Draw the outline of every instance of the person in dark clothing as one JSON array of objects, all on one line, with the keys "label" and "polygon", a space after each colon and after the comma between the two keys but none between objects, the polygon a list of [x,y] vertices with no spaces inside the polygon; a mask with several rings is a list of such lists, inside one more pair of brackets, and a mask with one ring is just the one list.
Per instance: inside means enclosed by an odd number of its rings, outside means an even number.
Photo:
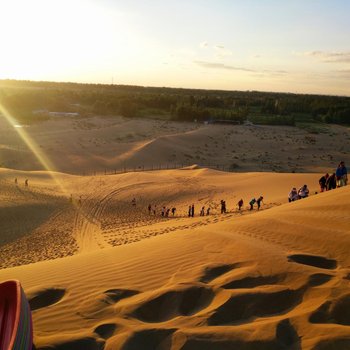
[{"label": "person in dark clothing", "polygon": [[253,207],[256,202],[256,199],[254,198],[249,202],[250,206],[250,210],[253,210]]},{"label": "person in dark clothing", "polygon": [[226,202],[223,200],[221,200],[220,204],[221,202],[221,214],[226,213]]},{"label": "person in dark clothing", "polygon": [[210,207],[208,207],[206,213],[207,216],[210,215]]},{"label": "person in dark clothing", "polygon": [[152,207],[150,203],[148,206],[148,211],[150,216],[151,214]]},{"label": "person in dark clothing", "polygon": [[172,216],[174,216],[176,211],[176,209],[174,206],[171,210],[172,214]]},{"label": "person in dark clothing", "polygon": [[191,217],[191,204],[188,209],[188,217]]},{"label": "person in dark clothing", "polygon": [[261,203],[263,200],[263,196],[260,196],[257,200],[256,202],[258,207],[258,211],[260,209]]},{"label": "person in dark clothing", "polygon": [[331,190],[336,188],[336,176],[334,172],[332,175],[330,175],[326,181],[326,187],[327,191]]},{"label": "person in dark clothing", "polygon": [[320,192],[324,192],[326,189],[326,183],[329,176],[329,174],[327,173],[319,179],[320,191]]},{"label": "person in dark clothing", "polygon": [[205,212],[205,208],[203,205],[200,212],[200,216],[204,216]]},{"label": "person in dark clothing", "polygon": [[194,204],[192,204],[191,209],[191,217],[194,217]]},{"label": "person in dark clothing", "polygon": [[243,203],[243,199],[240,199],[238,203],[237,203],[239,211],[240,211],[243,206],[244,202]]},{"label": "person in dark clothing", "polygon": [[347,186],[347,169],[345,166],[345,165],[344,161],[341,161],[337,168],[335,173],[336,177],[337,187]]}]

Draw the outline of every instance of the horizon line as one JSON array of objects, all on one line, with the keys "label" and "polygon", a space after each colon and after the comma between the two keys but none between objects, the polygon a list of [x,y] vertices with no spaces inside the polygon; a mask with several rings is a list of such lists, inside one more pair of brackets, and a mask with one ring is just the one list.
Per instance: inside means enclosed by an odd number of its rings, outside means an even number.
[{"label": "horizon line", "polygon": [[236,92],[257,93],[275,94],[296,95],[318,96],[329,97],[350,98],[350,95],[325,94],[315,93],[308,93],[294,92],[258,90],[253,89],[251,90],[237,90],[217,89],[195,88],[184,87],[168,86],[141,85],[127,84],[108,83],[86,82],[71,81],[37,80],[21,79],[7,78],[0,78],[0,82],[36,83],[57,84],[87,85],[96,86],[100,86],[113,87],[111,86],[120,87],[130,87],[162,89],[186,90],[209,91]]}]

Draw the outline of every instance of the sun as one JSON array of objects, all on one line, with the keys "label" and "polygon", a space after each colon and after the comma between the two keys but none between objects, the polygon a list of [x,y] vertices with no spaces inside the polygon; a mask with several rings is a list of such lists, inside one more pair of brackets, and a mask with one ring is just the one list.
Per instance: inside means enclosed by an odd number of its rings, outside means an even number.
[{"label": "sun", "polygon": [[7,34],[2,36],[0,62],[0,78],[8,78],[38,80],[64,80],[69,77],[74,80],[78,80],[80,74],[99,69],[103,69],[111,61],[116,61],[122,57],[123,47],[127,45],[127,40],[123,36],[122,28],[126,28],[123,15],[113,12],[108,12],[95,1],[83,0],[70,1],[66,0],[57,1],[35,0],[31,1],[21,0],[14,0],[1,3],[2,18],[0,22],[0,31]]}]

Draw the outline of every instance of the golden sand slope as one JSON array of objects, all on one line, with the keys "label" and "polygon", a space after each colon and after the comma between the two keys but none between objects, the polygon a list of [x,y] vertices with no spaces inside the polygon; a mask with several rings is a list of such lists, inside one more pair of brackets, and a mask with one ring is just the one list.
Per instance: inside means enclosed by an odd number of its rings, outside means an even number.
[{"label": "golden sand slope", "polygon": [[[20,279],[30,300],[33,311],[36,349],[129,349],[192,349],[269,349],[331,349],[344,350],[350,348],[350,260],[348,252],[350,240],[350,187],[342,188],[290,204],[286,203],[285,195],[291,185],[309,180],[317,175],[277,174],[241,174],[233,179],[233,175],[197,169],[183,171],[136,174],[109,178],[67,178],[67,187],[85,188],[83,204],[76,211],[76,216],[96,217],[94,222],[100,230],[88,229],[80,236],[75,232],[80,253],[74,256],[0,270],[0,280],[12,278]],[[212,204],[225,195],[230,209],[229,193],[233,203],[245,193],[256,193],[258,189],[266,193],[266,206],[282,204],[260,212],[238,214],[232,212],[225,216],[217,214],[208,217],[192,219],[185,217],[147,222],[141,208],[150,200],[164,198],[183,207],[184,215],[187,203],[197,199],[208,205]],[[113,219],[124,199],[124,209],[128,203],[131,196],[136,195],[140,211],[131,215],[134,208],[125,209],[135,227],[124,229],[126,237],[138,237],[137,242],[110,247],[119,231],[107,225],[112,241],[105,237],[103,223],[113,225]],[[118,185],[117,200],[112,193],[113,178]],[[148,231],[157,232],[152,239],[146,239]],[[205,188],[210,198],[201,199]],[[145,222],[137,227],[138,217]],[[97,187],[97,181],[106,182]]]},{"label": "golden sand slope", "polygon": [[[165,233],[192,228],[250,213],[247,209],[250,199],[261,195],[265,197],[262,209],[285,203],[291,187],[309,183],[312,194],[316,191],[319,174],[282,174],[260,173],[234,174],[193,167],[185,170],[160,171],[140,173],[129,173],[111,176],[81,177],[55,173],[55,180],[46,172],[25,172],[5,170],[0,171],[2,187],[1,213],[0,228],[3,234],[0,240],[0,252],[3,258],[0,262],[0,267],[9,267],[71,255],[77,253],[134,242]],[[165,219],[160,216],[161,209],[165,207],[177,207],[176,216]],[[229,213],[225,216],[220,215],[220,199],[226,200]],[[196,218],[187,218],[188,208],[191,203],[195,205]],[[198,217],[201,206],[211,209],[211,216]],[[237,213],[237,203],[242,197],[245,201],[244,211]],[[156,211],[156,215],[149,215],[147,208],[150,203]],[[25,188],[24,183],[25,178],[29,178],[29,186]],[[136,199],[136,209],[131,204],[132,198]],[[19,184],[13,183],[16,176]],[[74,201],[69,201],[71,194]]]}]

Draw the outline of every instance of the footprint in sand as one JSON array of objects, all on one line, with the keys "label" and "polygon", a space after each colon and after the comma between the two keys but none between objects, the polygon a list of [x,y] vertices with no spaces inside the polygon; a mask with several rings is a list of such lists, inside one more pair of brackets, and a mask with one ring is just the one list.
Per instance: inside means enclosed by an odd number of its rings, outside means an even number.
[{"label": "footprint in sand", "polygon": [[89,319],[99,317],[106,317],[115,313],[112,306],[121,300],[132,296],[140,292],[134,290],[120,289],[110,289],[94,297],[88,296],[85,300],[79,303],[78,308],[77,314],[85,318]]},{"label": "footprint in sand", "polygon": [[321,273],[317,273],[309,276],[308,285],[312,287],[319,286],[324,284],[330,281],[334,276],[326,274]]},{"label": "footprint in sand", "polygon": [[350,326],[350,294],[346,294],[335,300],[330,301],[330,299],[323,304],[310,316],[309,321],[312,323],[333,323],[343,325]]},{"label": "footprint in sand", "polygon": [[46,288],[48,289],[43,289],[29,294],[28,297],[29,303],[32,311],[52,305],[53,305],[59,302],[63,298],[66,293],[66,289],[54,288]]},{"label": "footprint in sand", "polygon": [[300,290],[295,290],[285,289],[280,291],[268,293],[260,292],[234,295],[218,308],[215,311],[208,319],[208,325],[218,325],[241,324],[251,322],[255,319],[261,317],[265,317],[285,314],[302,302],[303,292]]},{"label": "footprint in sand", "polygon": [[294,327],[291,324],[289,319],[284,319],[277,324],[276,331],[276,339],[283,347],[280,348],[296,349],[294,350],[301,349],[301,339],[298,334]]},{"label": "footprint in sand", "polygon": [[337,267],[337,261],[332,259],[328,259],[324,257],[320,256],[303,254],[296,254],[292,255],[288,255],[288,261],[296,262],[297,263],[307,265],[324,269],[336,269]]},{"label": "footprint in sand", "polygon": [[172,342],[172,335],[177,329],[144,329],[146,330],[135,331],[131,336],[127,338],[125,342],[120,349],[127,350],[133,350],[140,349],[144,350],[165,349],[170,349]]},{"label": "footprint in sand", "polygon": [[102,324],[98,326],[94,329],[94,333],[98,334],[101,338],[106,339],[110,338],[114,333],[117,327],[116,325],[112,323],[107,323],[109,324]]},{"label": "footprint in sand", "polygon": [[241,279],[235,280],[226,284],[222,286],[222,288],[227,289],[244,289],[253,288],[265,285],[271,285],[278,284],[284,280],[285,276],[286,275],[272,275],[270,276],[251,276],[245,277]]},{"label": "footprint in sand", "polygon": [[144,322],[154,323],[167,321],[178,316],[190,316],[207,307],[212,301],[215,295],[213,291],[209,288],[200,286],[191,286],[181,290],[173,290],[167,291],[145,302],[136,308],[132,313],[133,316]]},{"label": "footprint in sand", "polygon": [[224,274],[234,269],[241,267],[243,265],[240,263],[237,263],[233,264],[226,264],[214,266],[210,266],[205,268],[202,277],[200,278],[200,282],[207,283],[208,283],[219,277]]},{"label": "footprint in sand", "polygon": [[81,338],[69,341],[59,341],[53,344],[50,344],[50,346],[46,346],[38,348],[35,349],[38,350],[100,350],[104,349],[104,346],[105,342],[91,337],[83,337],[85,338]]}]

